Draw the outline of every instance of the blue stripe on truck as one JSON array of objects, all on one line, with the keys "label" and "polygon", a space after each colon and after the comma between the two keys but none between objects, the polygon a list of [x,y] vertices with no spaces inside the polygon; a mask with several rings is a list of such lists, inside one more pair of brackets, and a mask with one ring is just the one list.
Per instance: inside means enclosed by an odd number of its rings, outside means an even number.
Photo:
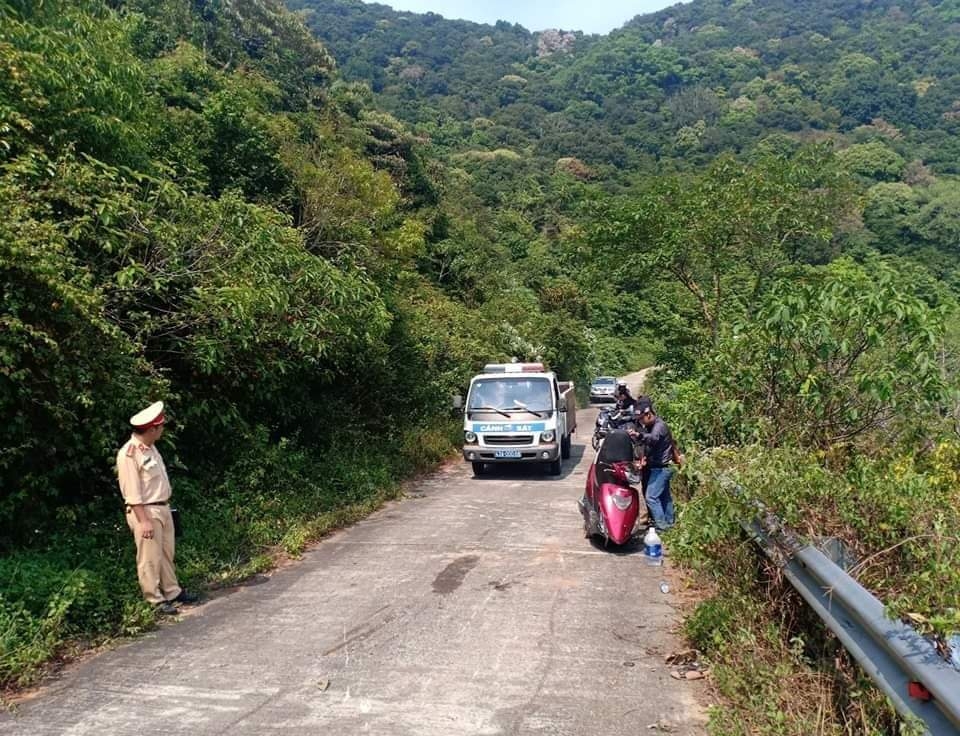
[{"label": "blue stripe on truck", "polygon": [[508,433],[529,432],[546,431],[546,424],[542,422],[525,424],[495,424],[474,422],[472,425],[472,431],[476,433]]}]

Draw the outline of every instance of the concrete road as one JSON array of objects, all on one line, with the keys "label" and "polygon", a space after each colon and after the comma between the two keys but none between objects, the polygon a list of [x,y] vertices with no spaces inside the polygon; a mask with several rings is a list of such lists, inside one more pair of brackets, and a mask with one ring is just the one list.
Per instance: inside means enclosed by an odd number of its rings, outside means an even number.
[{"label": "concrete road", "polygon": [[411,487],[409,496],[319,544],[298,563],[275,573],[267,582],[212,601],[149,636],[77,664],[13,712],[0,715],[0,733],[5,736],[107,734],[304,734],[428,736],[543,734],[576,736],[703,733],[704,714],[696,699],[704,684],[671,680],[664,656],[682,646],[673,632],[680,619],[671,599],[658,588],[670,571],[646,566],[642,555],[606,552],[585,541],[576,505],[592,455],[588,444],[596,409],[579,412],[580,435],[559,479],[535,469],[517,468],[474,479],[467,463],[455,463]]}]

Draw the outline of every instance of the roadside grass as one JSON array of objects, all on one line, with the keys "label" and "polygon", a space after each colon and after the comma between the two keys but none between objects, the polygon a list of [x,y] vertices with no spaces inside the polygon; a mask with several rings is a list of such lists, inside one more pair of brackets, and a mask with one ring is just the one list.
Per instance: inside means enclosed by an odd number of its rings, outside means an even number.
[{"label": "roadside grass", "polygon": [[908,616],[923,634],[944,636],[960,628],[960,445],[948,441],[920,460],[893,455],[879,458],[833,458],[796,451],[753,447],[688,454],[688,465],[675,485],[681,502],[680,521],[669,541],[674,558],[689,570],[708,595],[685,622],[686,633],[711,664],[712,680],[724,701],[710,712],[709,731],[717,735],[750,734],[919,734],[917,725],[902,722],[886,699],[778,571],[740,530],[739,520],[751,517],[750,507],[730,490],[736,484],[777,513],[793,530],[810,539],[835,536],[843,541],[859,561],[852,571],[858,581],[887,603],[890,616]]},{"label": "roadside grass", "polygon": [[[174,500],[184,519],[184,534],[177,544],[178,577],[190,589],[205,590],[229,586],[273,567],[281,558],[299,556],[309,544],[336,529],[352,524],[402,493],[401,481],[431,469],[451,453],[460,434],[458,424],[450,420],[437,426],[405,430],[393,438],[372,442],[361,436],[345,437],[321,457],[301,446],[294,438],[273,443],[262,430],[244,439],[247,449],[216,482],[173,474]],[[134,549],[118,498],[113,502],[63,512],[58,529],[35,548],[16,551],[0,559],[0,689],[9,692],[36,684],[58,662],[117,637],[135,636],[155,627],[155,612],[141,599],[136,581]]]}]

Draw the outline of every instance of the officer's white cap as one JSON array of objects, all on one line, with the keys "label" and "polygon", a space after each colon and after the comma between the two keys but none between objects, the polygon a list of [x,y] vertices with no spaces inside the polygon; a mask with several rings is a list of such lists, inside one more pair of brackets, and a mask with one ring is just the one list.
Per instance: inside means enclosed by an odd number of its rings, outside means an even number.
[{"label": "officer's white cap", "polygon": [[162,401],[157,401],[145,409],[139,412],[130,418],[130,424],[136,428],[145,428],[162,424],[164,420],[164,405]]}]

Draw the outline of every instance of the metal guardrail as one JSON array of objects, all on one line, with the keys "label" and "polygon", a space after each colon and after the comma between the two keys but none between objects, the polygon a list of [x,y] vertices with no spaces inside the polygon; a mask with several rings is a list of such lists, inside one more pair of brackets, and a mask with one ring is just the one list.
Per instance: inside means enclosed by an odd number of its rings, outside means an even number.
[{"label": "metal guardrail", "polygon": [[[748,533],[762,546],[767,556],[779,565],[788,579],[881,690],[887,695],[900,715],[921,720],[930,736],[957,736],[960,732],[960,672],[940,656],[933,644],[908,625],[886,617],[884,605],[825,554],[811,545],[799,541],[785,530],[773,514],[763,513],[759,520],[742,524]],[[912,691],[929,699],[912,698]]]}]

